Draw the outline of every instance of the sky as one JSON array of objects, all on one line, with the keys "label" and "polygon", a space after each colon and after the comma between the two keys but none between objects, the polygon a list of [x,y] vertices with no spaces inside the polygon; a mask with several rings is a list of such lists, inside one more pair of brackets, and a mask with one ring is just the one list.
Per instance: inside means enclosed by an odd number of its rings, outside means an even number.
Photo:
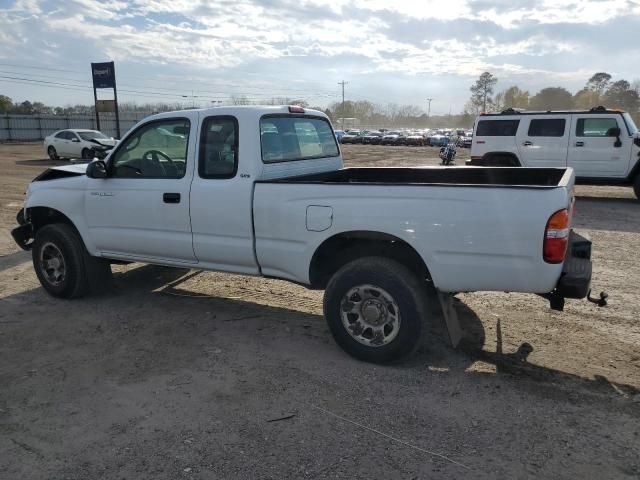
[{"label": "sky", "polygon": [[[412,104],[426,110],[426,98],[432,98],[431,114],[461,111],[470,95],[469,87],[484,70],[498,77],[497,91],[515,84],[533,93],[546,86],[562,86],[575,93],[594,72],[605,71],[630,81],[639,80],[640,0],[541,0],[210,0],[0,0],[0,93],[18,100],[41,101],[49,105],[92,104],[89,63],[114,60],[120,101],[151,102],[184,102],[207,106],[241,94],[256,102],[274,97],[302,98],[323,107],[341,99],[341,80],[346,81],[346,100],[367,100],[377,103]],[[110,98],[107,91],[99,91],[100,98]]]}]

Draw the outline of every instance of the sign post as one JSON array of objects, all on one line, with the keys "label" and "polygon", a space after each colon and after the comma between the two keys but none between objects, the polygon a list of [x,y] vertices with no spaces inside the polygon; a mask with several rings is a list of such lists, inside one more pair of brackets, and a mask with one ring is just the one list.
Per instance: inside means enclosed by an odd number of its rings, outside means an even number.
[{"label": "sign post", "polygon": [[[115,112],[117,138],[121,137],[118,106],[117,99],[117,92],[115,76],[114,62],[91,63],[94,97],[94,101],[96,116],[97,129],[100,130],[100,123],[99,112]],[[114,100],[97,100],[97,89],[112,88],[114,93]]]}]

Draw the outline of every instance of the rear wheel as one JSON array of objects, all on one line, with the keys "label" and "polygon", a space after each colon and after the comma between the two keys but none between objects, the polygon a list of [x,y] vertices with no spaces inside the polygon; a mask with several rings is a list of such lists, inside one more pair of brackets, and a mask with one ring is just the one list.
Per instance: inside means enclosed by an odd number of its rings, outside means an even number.
[{"label": "rear wheel", "polygon": [[107,286],[111,276],[111,272],[109,263],[101,259],[89,256],[80,237],[70,225],[59,223],[44,226],[37,231],[34,241],[32,252],[32,257],[35,271],[41,284],[46,291],[53,296],[63,298],[73,298],[80,297],[88,293],[93,287],[99,287],[100,282]]},{"label": "rear wheel", "polygon": [[413,353],[422,342],[423,322],[426,309],[426,293],[419,279],[405,266],[391,259],[380,257],[366,257],[349,262],[333,276],[327,286],[324,298],[324,314],[330,330],[335,340],[347,353],[361,360],[377,363],[389,362],[403,358]]},{"label": "rear wheel", "polygon": [[49,146],[47,150],[47,153],[50,159],[54,161],[59,159],[59,157],[55,148],[56,147],[50,146]]}]

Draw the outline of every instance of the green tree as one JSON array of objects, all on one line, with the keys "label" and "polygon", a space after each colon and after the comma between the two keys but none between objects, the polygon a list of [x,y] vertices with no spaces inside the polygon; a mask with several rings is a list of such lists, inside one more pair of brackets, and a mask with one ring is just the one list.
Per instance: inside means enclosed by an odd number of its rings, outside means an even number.
[{"label": "green tree", "polygon": [[470,87],[472,104],[479,107],[481,106],[483,111],[487,111],[487,105],[491,105],[492,101],[493,89],[498,80],[498,79],[489,72],[483,72],[476,82]]},{"label": "green tree", "polygon": [[529,107],[529,92],[521,90],[518,86],[512,86],[503,91],[503,104],[505,108],[522,108],[524,109]]},{"label": "green tree", "polygon": [[587,81],[586,88],[596,92],[600,95],[602,95],[608,86],[611,80],[612,76],[605,72],[597,72]]},{"label": "green tree", "polygon": [[573,97],[571,93],[562,87],[549,87],[543,89],[530,99],[530,108],[533,110],[558,110],[569,109],[573,107]]},{"label": "green tree", "polygon": [[640,99],[637,91],[631,88],[631,86],[629,82],[625,80],[619,80],[611,84],[603,96],[603,100],[606,106],[612,108],[618,108],[635,114],[638,110],[640,106]]},{"label": "green tree", "polygon": [[601,96],[599,92],[586,87],[574,94],[573,103],[575,108],[583,110],[587,110],[593,107],[600,105],[601,101]]},{"label": "green tree", "polygon": [[0,95],[0,113],[8,113],[12,110],[13,106],[13,102],[11,98],[7,96],[4,95]]}]

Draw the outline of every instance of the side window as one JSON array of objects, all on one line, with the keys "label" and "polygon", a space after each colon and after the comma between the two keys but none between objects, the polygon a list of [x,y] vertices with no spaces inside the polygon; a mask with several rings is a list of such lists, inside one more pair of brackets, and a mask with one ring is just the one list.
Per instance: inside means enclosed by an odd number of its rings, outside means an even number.
[{"label": "side window", "polygon": [[67,133],[66,131],[62,131],[57,134],[56,134],[55,138],[62,139],[67,139]]},{"label": "side window", "polygon": [[566,121],[565,119],[532,119],[529,126],[528,132],[528,136],[537,137],[562,137],[564,136]]},{"label": "side window", "polygon": [[184,177],[186,169],[187,148],[189,139],[190,123],[188,119],[167,119],[148,123],[139,128],[120,145],[114,154],[112,166],[114,177],[129,178],[170,178],[175,179]]},{"label": "side window", "polygon": [[479,120],[476,130],[476,136],[515,136],[519,125],[520,120]]},{"label": "side window", "polygon": [[262,159],[264,163],[272,163],[338,156],[339,150],[329,122],[323,118],[299,116],[273,115],[263,117],[260,122],[260,130],[262,153]]},{"label": "side window", "polygon": [[576,125],[576,137],[606,137],[611,136],[609,133],[610,129],[618,128],[618,124],[616,118],[604,118],[599,117],[595,118],[578,118]]},{"label": "side window", "polygon": [[237,171],[238,155],[238,123],[236,117],[226,116],[219,116],[215,117],[208,117],[203,122],[200,141],[199,162],[198,171],[201,178],[230,178],[234,177]]}]

